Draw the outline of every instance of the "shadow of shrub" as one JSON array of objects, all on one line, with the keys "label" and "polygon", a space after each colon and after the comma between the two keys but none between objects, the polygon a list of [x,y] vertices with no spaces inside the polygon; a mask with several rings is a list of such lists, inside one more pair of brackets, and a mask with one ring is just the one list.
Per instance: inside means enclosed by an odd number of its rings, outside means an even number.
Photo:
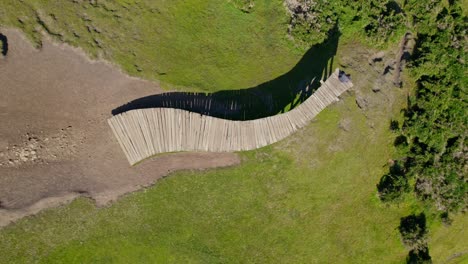
[{"label": "shadow of shrub", "polygon": [[1,55],[6,56],[8,52],[8,40],[6,36],[0,33],[0,54],[3,54]]}]

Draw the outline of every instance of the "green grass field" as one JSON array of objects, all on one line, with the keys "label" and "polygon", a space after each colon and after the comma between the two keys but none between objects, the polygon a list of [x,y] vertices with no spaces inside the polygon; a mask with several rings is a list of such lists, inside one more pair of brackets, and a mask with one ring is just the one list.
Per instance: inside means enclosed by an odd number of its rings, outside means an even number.
[{"label": "green grass field", "polygon": [[[0,233],[0,262],[39,260],[44,263],[57,262],[147,262],[241,263],[250,262],[286,263],[297,262],[320,262],[327,260],[333,263],[353,262],[358,263],[389,263],[402,261],[406,254],[396,229],[401,215],[408,212],[409,208],[386,208],[377,200],[375,186],[390,154],[382,150],[390,144],[391,137],[384,123],[374,130],[367,127],[365,118],[356,106],[351,96],[346,101],[321,113],[316,122],[294,136],[271,147],[243,154],[245,161],[240,167],[214,170],[206,173],[192,172],[180,172],[157,183],[155,187],[128,196],[109,208],[97,209],[89,201],[81,199],[68,206],[51,210],[7,228]],[[349,133],[339,129],[337,125],[342,118],[350,118],[353,130]]]},{"label": "green grass field", "polygon": [[[95,208],[91,201],[84,199],[76,200],[70,205],[48,210],[10,226],[0,232],[0,263],[27,263],[31,262],[50,263],[181,263],[243,263],[250,262],[275,263],[402,263],[408,253],[400,241],[397,228],[400,217],[420,209],[416,204],[409,203],[388,207],[377,200],[375,184],[384,171],[393,137],[386,121],[374,124],[374,129],[370,128],[363,113],[355,104],[351,95],[346,100],[322,112],[314,123],[292,137],[270,147],[242,154],[244,161],[239,167],[200,172],[179,172],[158,182],[154,187],[129,195],[107,208]],[[464,226],[467,221],[462,217],[455,219],[454,229],[444,227],[429,216],[431,244],[430,249],[435,260],[445,260],[453,253],[462,251],[466,246]],[[370,115],[383,121],[400,108],[384,107]],[[346,132],[338,127],[338,123],[345,118],[349,120],[352,130]]]},{"label": "green grass field", "polygon": [[228,1],[215,1],[197,0],[153,1],[145,0],[95,1],[99,4],[93,5],[86,1],[56,1],[34,0],[22,1],[8,0],[2,2],[0,13],[0,24],[22,28],[32,38],[37,42],[41,37],[39,31],[47,31],[57,39],[85,49],[88,53],[114,61],[131,74],[149,79],[162,81],[166,88],[176,88],[181,85],[185,90],[195,90],[214,91],[246,88],[269,80],[291,69],[301,56],[303,52],[293,48],[293,42],[287,40],[286,31],[288,18],[280,0],[264,0],[256,1],[255,12],[247,14],[238,9],[235,4]]},{"label": "green grass field", "polygon": [[[0,230],[0,263],[307,263],[403,263],[407,254],[397,229],[401,217],[423,209],[411,196],[402,204],[389,206],[381,203],[377,197],[376,184],[388,169],[387,164],[394,151],[392,145],[395,135],[389,131],[389,120],[398,115],[405,102],[405,91],[396,89],[390,92],[397,100],[393,105],[384,103],[378,108],[365,112],[357,107],[353,95],[346,96],[345,100],[323,111],[312,124],[294,135],[270,147],[240,154],[245,161],[238,167],[199,172],[188,171],[176,173],[156,183],[154,187],[128,195],[107,208],[97,208],[88,199],[79,199],[66,206],[47,210]],[[187,0],[165,1],[134,0],[100,1],[94,6],[85,1],[7,0],[0,10],[0,24],[22,28],[32,39],[39,40],[38,30],[45,30],[60,40],[85,49],[88,53],[114,61],[131,74],[154,80],[161,80],[166,88],[214,91],[251,87],[273,79],[293,68],[303,55],[284,34],[287,20],[281,1],[257,0],[253,13],[245,14],[228,1]],[[438,264],[468,249],[466,230],[467,218],[462,215],[456,217],[452,227],[448,228],[428,214],[430,254]],[[339,125],[345,119],[350,127],[349,131],[342,130]],[[347,41],[354,29],[343,28]],[[466,258],[453,258],[454,263],[466,262]],[[359,87],[363,91],[371,92],[369,87]],[[340,42],[339,49],[347,46],[346,42]],[[354,77],[365,78],[364,74]]]}]

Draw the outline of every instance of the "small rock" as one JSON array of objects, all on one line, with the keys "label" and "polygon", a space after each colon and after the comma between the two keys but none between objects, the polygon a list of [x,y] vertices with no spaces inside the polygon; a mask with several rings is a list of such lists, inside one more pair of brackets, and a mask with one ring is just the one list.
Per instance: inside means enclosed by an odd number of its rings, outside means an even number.
[{"label": "small rock", "polygon": [[339,128],[347,132],[349,132],[350,131],[351,121],[350,119],[343,119],[345,120],[341,120],[339,124]]},{"label": "small rock", "polygon": [[102,33],[102,30],[99,28],[95,26],[94,27],[94,31],[97,33]]},{"label": "small rock", "polygon": [[368,103],[366,99],[359,96],[356,96],[356,102],[357,106],[361,109],[366,109],[368,105]]},{"label": "small rock", "polygon": [[376,62],[382,61],[385,55],[385,52],[381,51],[369,57],[368,61],[369,65],[373,65]]},{"label": "small rock", "polygon": [[395,60],[390,60],[385,64],[383,74],[381,75],[385,75],[391,71],[395,69],[396,60],[395,62]]}]

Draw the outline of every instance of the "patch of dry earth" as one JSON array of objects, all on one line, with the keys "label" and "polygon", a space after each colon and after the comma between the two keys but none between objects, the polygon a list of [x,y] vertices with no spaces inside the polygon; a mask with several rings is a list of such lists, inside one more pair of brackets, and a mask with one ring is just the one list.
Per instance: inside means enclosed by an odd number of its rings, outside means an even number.
[{"label": "patch of dry earth", "polygon": [[240,160],[236,154],[228,153],[185,153],[173,154],[156,157],[135,167],[130,167],[125,157],[107,124],[112,109],[136,98],[163,92],[157,84],[127,76],[114,66],[102,61],[92,61],[80,50],[66,45],[56,44],[45,37],[41,50],[36,50],[20,31],[1,28],[0,32],[8,37],[9,49],[7,56],[0,59],[0,227],[24,216],[36,213],[45,208],[58,205],[80,196],[87,196],[96,200],[98,205],[103,205],[126,193],[151,185],[158,179],[176,170],[205,169],[238,164]]}]

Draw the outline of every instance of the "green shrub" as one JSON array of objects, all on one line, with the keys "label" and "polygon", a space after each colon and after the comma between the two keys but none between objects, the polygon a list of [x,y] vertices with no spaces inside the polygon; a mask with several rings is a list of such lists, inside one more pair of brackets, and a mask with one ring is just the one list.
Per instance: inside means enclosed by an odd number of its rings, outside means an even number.
[{"label": "green shrub", "polygon": [[403,167],[402,166],[399,161],[395,161],[393,165],[390,167],[389,172],[382,177],[377,185],[378,192],[379,194],[379,198],[384,202],[395,201],[402,197],[403,194],[410,191],[410,186]]},{"label": "green shrub", "polygon": [[403,242],[410,250],[406,260],[407,260],[407,263],[430,263],[431,259],[427,245],[427,239],[426,218],[424,213],[417,215],[414,214],[401,218],[399,228],[400,234]]}]

